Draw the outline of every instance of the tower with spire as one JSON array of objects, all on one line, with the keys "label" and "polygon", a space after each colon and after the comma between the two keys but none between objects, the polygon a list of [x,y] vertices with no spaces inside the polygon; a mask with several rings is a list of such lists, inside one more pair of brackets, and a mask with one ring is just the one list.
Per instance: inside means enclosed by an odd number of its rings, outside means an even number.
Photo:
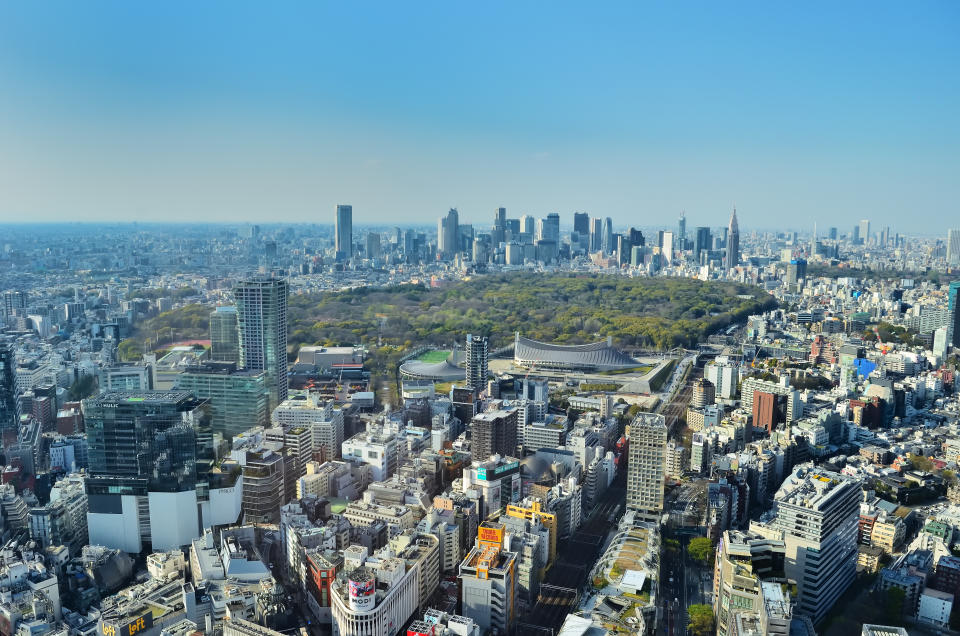
[{"label": "tower with spire", "polygon": [[724,264],[727,271],[735,267],[739,264],[739,232],[735,206],[730,218],[728,232],[726,248],[726,255]]}]

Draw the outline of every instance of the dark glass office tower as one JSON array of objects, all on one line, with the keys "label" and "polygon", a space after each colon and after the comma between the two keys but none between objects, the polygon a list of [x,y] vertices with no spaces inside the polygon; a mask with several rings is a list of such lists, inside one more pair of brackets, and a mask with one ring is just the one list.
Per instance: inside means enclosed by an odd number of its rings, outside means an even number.
[{"label": "dark glass office tower", "polygon": [[199,535],[204,518],[210,526],[216,521],[202,508],[209,507],[209,476],[215,460],[214,440],[210,425],[209,403],[185,391],[109,391],[83,402],[87,436],[89,473],[86,482],[90,542],[135,553],[145,549],[167,550],[184,545]]},{"label": "dark glass office tower", "polygon": [[88,448],[89,473],[93,478],[107,477],[114,481],[118,479],[140,494],[147,491],[178,492],[195,488],[197,480],[197,436],[209,428],[208,404],[185,391],[112,391],[84,401],[84,409]]},{"label": "dark glass office tower", "polygon": [[12,347],[7,343],[0,340],[0,430],[14,427],[16,423],[16,408],[14,392],[14,353]]}]

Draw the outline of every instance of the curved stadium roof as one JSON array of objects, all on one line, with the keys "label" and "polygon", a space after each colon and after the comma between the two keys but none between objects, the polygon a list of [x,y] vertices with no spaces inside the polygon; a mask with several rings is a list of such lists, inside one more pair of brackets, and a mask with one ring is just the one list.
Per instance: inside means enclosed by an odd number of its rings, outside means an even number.
[{"label": "curved stadium roof", "polygon": [[414,360],[410,360],[401,365],[400,370],[401,374],[407,377],[421,379],[426,379],[443,382],[450,382],[464,380],[466,375],[465,369],[452,365],[449,361],[445,360],[440,362],[426,362]]},{"label": "curved stadium roof", "polygon": [[613,347],[609,341],[604,341],[581,345],[561,345],[545,343],[522,337],[518,334],[515,339],[514,362],[520,365],[540,365],[549,367],[606,369],[631,367],[638,365],[634,359]]}]

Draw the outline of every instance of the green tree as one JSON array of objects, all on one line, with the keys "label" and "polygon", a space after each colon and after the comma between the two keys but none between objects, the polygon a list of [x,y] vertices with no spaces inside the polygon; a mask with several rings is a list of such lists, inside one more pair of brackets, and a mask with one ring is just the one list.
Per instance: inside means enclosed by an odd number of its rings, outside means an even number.
[{"label": "green tree", "polygon": [[908,453],[908,457],[913,465],[919,470],[930,472],[934,470],[935,468],[933,461],[928,457],[912,453]]},{"label": "green tree", "polygon": [[896,587],[892,587],[887,590],[885,608],[886,622],[892,625],[900,625],[904,609],[905,593],[903,589]]},{"label": "green tree", "polygon": [[93,394],[97,389],[97,385],[95,377],[91,375],[83,375],[74,382],[68,389],[68,396],[71,401],[78,401],[86,398]]},{"label": "green tree", "polygon": [[687,551],[691,558],[705,565],[712,561],[714,554],[714,549],[713,542],[708,537],[696,537],[689,542]]},{"label": "green tree", "polygon": [[688,630],[696,636],[707,636],[713,632],[714,626],[714,617],[712,607],[706,604],[693,604],[688,607],[688,615],[689,617]]},{"label": "green tree", "polygon": [[141,344],[136,339],[128,338],[119,343],[117,352],[118,356],[121,361],[137,361],[141,359]]}]

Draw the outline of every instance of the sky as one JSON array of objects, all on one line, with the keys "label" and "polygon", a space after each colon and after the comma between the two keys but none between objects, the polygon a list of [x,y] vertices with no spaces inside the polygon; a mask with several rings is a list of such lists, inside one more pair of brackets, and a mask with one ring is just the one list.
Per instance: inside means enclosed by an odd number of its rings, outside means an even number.
[{"label": "sky", "polygon": [[845,232],[862,217],[904,233],[937,233],[960,224],[960,2],[940,2],[482,2],[81,2],[0,2],[0,222],[120,221],[289,222],[333,223],[336,203],[353,204],[355,224],[432,223],[450,207],[459,208],[461,221],[489,226],[497,207],[505,206],[510,217],[558,212],[568,225],[575,210],[613,218],[615,226],[670,226],[684,209],[689,225],[724,225],[736,205],[741,230],[839,226]]}]

